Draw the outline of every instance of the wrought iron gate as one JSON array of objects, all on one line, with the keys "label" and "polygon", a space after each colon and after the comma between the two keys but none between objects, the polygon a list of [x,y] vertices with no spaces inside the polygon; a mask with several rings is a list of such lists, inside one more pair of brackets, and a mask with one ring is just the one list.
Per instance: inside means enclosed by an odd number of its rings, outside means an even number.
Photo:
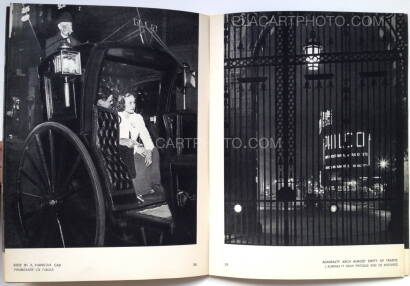
[{"label": "wrought iron gate", "polygon": [[281,13],[228,14],[225,18],[225,242],[237,244],[290,245],[317,245],[403,243],[403,230],[406,201],[403,169],[407,160],[407,16],[400,14],[323,13]]}]

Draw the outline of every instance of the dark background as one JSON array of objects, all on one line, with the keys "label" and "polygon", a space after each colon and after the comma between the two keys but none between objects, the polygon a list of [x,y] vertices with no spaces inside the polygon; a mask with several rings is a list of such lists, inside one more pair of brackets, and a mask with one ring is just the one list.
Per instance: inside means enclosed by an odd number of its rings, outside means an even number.
[{"label": "dark background", "polygon": [[[6,166],[4,175],[7,180],[7,187],[4,193],[5,207],[5,230],[7,247],[21,247],[15,199],[15,180],[22,147],[27,134],[37,125],[45,120],[44,115],[45,106],[40,94],[40,88],[37,67],[44,57],[45,43],[47,39],[59,33],[56,20],[64,12],[69,12],[73,17],[73,36],[82,43],[87,42],[95,43],[104,39],[119,27],[136,17],[140,17],[143,21],[157,26],[157,34],[169,49],[181,63],[187,63],[193,71],[198,72],[198,14],[174,11],[170,10],[121,7],[80,6],[74,5],[58,9],[57,5],[30,5],[30,21],[21,21],[23,4],[14,4],[9,12],[9,23],[6,33],[6,62],[5,77],[6,85],[4,119],[4,141],[7,147]],[[187,91],[186,104],[186,111],[197,114],[197,89],[193,88]],[[195,223],[194,231],[186,230],[180,232],[195,238],[196,220],[194,215],[186,216],[190,224]],[[181,94],[176,93],[176,111],[182,110],[182,98]],[[13,97],[19,99],[21,108],[12,114]],[[114,75],[118,78],[131,78],[130,74],[126,74],[116,71]],[[134,26],[121,32],[123,37],[134,30]],[[190,188],[196,189],[195,180],[189,177]],[[180,244],[188,243],[182,238],[178,238]],[[191,212],[196,213],[196,208],[193,203]],[[168,187],[168,179],[165,179],[164,186]],[[163,178],[165,173],[161,170]]]},{"label": "dark background", "polygon": [[[12,16],[11,25],[6,33],[8,49],[7,54],[6,78],[8,91],[5,101],[5,111],[10,110],[12,105],[12,97],[19,97],[21,108],[19,122],[11,122],[7,120],[11,117],[6,116],[4,136],[8,136],[11,129],[18,130],[19,136],[23,138],[42,118],[42,103],[39,99],[39,84],[37,72],[37,66],[44,55],[44,48],[46,39],[56,35],[59,31],[55,22],[59,15],[65,11],[69,12],[73,17],[73,36],[81,42],[96,42],[101,41],[126,22],[139,14],[142,20],[158,26],[157,33],[161,39],[180,61],[188,64],[193,70],[197,70],[197,40],[198,18],[197,14],[169,10],[140,8],[118,7],[84,6],[71,5],[58,10],[57,5],[30,5],[30,15],[31,27],[28,21],[21,22],[22,10],[22,5],[16,4],[11,12]],[[196,91],[187,95],[187,106],[189,110],[197,111]]]}]

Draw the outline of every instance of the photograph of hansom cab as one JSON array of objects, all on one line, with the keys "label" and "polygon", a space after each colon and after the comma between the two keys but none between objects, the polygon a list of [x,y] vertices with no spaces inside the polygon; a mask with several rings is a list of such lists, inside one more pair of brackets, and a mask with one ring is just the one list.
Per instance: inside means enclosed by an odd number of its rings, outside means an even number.
[{"label": "photograph of hansom cab", "polygon": [[298,12],[226,14],[224,30],[225,113],[225,244],[277,245],[347,245],[405,243],[408,248],[408,177],[407,122],[407,14],[386,14]]},{"label": "photograph of hansom cab", "polygon": [[5,247],[10,248],[179,245],[196,243],[197,175],[196,145],[197,127],[198,14],[156,9],[67,5],[12,4],[7,13],[5,90],[4,165]]}]

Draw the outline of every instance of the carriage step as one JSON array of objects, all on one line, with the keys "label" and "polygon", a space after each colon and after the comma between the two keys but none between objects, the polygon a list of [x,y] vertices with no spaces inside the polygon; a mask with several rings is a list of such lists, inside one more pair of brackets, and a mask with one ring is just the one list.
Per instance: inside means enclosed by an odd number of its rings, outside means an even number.
[{"label": "carriage step", "polygon": [[132,204],[126,204],[115,206],[113,207],[113,211],[122,211],[136,209],[140,208],[140,205],[135,203],[130,203]]},{"label": "carriage step", "polygon": [[159,205],[164,203],[166,201],[162,200],[160,201],[158,200],[156,201],[146,201],[143,203],[131,203],[127,204],[115,205],[113,207],[113,211],[116,212],[130,210],[139,209],[141,210],[154,205]]},{"label": "carriage step", "polygon": [[115,197],[124,195],[135,194],[135,190],[131,188],[132,189],[119,190],[111,192],[111,196]]}]

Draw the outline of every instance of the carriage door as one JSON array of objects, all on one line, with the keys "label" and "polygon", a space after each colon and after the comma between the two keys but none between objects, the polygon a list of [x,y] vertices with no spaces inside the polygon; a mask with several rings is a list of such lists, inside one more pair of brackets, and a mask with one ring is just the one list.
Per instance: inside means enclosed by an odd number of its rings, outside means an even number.
[{"label": "carriage door", "polygon": [[225,15],[225,242],[235,244],[276,245],[334,245],[403,243],[404,169],[407,156],[407,17],[398,14],[310,13],[247,13]]}]

